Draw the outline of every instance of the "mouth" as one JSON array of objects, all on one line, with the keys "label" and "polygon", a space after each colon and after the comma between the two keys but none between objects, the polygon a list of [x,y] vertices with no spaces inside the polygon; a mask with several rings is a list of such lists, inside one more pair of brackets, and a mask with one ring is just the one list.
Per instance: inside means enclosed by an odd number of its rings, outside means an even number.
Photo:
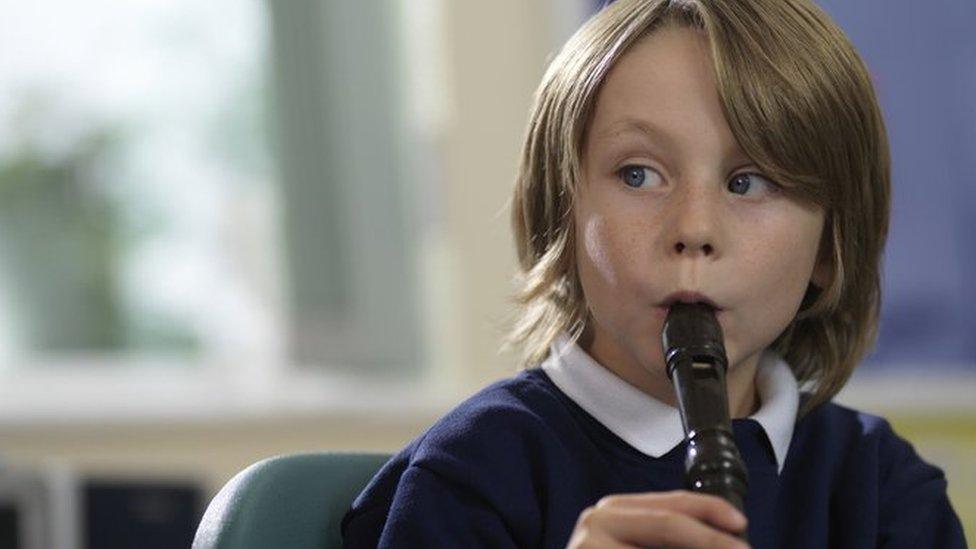
[{"label": "mouth", "polygon": [[717,312],[724,309],[715,303],[712,299],[705,295],[697,292],[689,291],[680,291],[668,295],[658,306],[668,310],[676,303],[702,303],[711,307]]}]

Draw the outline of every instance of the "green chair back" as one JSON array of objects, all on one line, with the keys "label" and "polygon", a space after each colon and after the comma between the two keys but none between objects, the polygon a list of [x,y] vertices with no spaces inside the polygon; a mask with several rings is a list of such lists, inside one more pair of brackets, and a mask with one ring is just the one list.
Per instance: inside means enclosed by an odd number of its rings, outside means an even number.
[{"label": "green chair back", "polygon": [[387,454],[345,453],[313,453],[274,457],[253,464],[236,475],[222,488],[209,505],[195,535],[192,549],[320,549],[341,547],[340,521],[353,500],[377,471],[391,456]]}]

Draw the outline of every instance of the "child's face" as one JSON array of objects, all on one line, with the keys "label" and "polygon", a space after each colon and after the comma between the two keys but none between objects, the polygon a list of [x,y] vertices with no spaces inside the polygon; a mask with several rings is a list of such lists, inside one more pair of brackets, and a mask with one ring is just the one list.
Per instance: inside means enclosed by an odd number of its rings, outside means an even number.
[{"label": "child's face", "polygon": [[732,371],[743,364],[755,366],[758,356],[781,332],[797,313],[809,281],[823,287],[830,269],[816,260],[825,217],[823,210],[777,192],[776,185],[757,175],[738,177],[758,170],[738,148],[722,112],[706,40],[692,29],[664,27],[632,47],[611,69],[599,94],[585,142],[582,161],[583,180],[575,207],[577,265],[584,293],[594,321],[589,327],[588,350],[600,363],[616,371],[649,372],[657,379],[665,373],[660,331],[668,309],[660,306],[671,293],[691,290],[705,295],[721,308],[718,314]]}]

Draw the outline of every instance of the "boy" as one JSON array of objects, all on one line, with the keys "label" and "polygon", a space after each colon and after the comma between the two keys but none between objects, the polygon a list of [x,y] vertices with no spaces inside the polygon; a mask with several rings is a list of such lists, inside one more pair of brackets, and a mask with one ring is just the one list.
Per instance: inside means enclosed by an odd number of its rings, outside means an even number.
[{"label": "boy", "polygon": [[[963,547],[962,530],[946,496],[943,472],[925,463],[883,420],[829,403],[874,341],[879,303],[879,266],[888,224],[889,162],[883,122],[867,73],[848,41],[820,10],[805,0],[617,0],[579,30],[552,63],[537,94],[513,201],[513,224],[522,272],[521,317],[511,340],[525,349],[526,370],[469,398],[390,461],[357,499],[342,525],[347,546],[446,547],[626,547],[637,546],[742,547],[742,531],[755,547]],[[728,391],[736,442],[750,473],[745,518],[720,499],[682,491],[684,442],[673,390],[665,372],[660,330],[670,304],[705,300],[716,309],[729,360]]]}]

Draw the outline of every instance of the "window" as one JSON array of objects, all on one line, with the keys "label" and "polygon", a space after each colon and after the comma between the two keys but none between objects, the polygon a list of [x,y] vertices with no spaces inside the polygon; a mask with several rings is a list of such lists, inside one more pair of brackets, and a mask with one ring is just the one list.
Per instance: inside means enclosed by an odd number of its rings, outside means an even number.
[{"label": "window", "polygon": [[427,42],[404,38],[407,22],[424,25],[437,2],[391,3],[134,2],[103,0],[77,5],[56,0],[10,7],[0,24],[0,346],[3,350],[0,414],[8,421],[41,417],[111,419],[136,411],[159,417],[237,407],[250,409],[289,399],[301,408],[343,398],[341,380],[328,389],[298,381],[349,372],[413,379],[421,367],[424,334],[420,317],[418,241],[436,216],[431,189],[415,174],[436,171],[428,162],[437,100],[423,94],[440,87],[435,63],[410,57],[420,73],[405,68],[410,52],[432,53]]},{"label": "window", "polygon": [[273,171],[264,130],[266,34],[260,3],[198,2],[137,3],[103,0],[83,4],[43,0],[9,7],[0,26],[0,213],[5,341],[24,352],[45,354],[86,352],[161,353],[187,357],[273,344],[280,307],[275,301],[275,194]]},{"label": "window", "polygon": [[394,3],[270,3],[197,3],[184,1],[153,4],[103,0],[81,5],[48,0],[11,9],[2,29],[0,170],[0,236],[4,340],[24,352],[69,355],[80,352],[175,355],[193,362],[215,357],[289,361],[306,366],[353,367],[360,371],[414,371],[420,362],[416,270],[417,199],[410,187],[423,148],[405,114],[411,103],[404,91],[402,15]]}]

